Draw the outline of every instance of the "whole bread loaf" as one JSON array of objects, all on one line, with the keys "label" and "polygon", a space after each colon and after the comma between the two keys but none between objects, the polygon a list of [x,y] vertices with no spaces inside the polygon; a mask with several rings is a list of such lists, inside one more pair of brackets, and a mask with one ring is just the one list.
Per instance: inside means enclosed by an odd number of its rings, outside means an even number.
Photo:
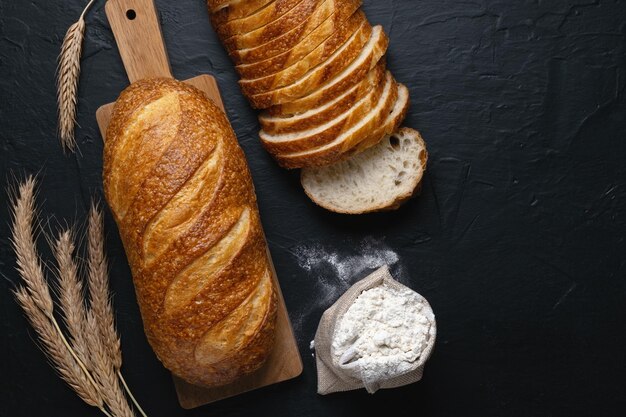
[{"label": "whole bread loaf", "polygon": [[224,113],[200,91],[188,85],[169,79],[153,79],[135,82],[123,92],[116,102],[106,137],[103,178],[106,198],[116,220],[128,259],[148,341],[164,365],[176,375],[193,384],[208,386],[224,385],[261,367],[273,347],[276,307],[276,295],[252,182],[243,152]]}]

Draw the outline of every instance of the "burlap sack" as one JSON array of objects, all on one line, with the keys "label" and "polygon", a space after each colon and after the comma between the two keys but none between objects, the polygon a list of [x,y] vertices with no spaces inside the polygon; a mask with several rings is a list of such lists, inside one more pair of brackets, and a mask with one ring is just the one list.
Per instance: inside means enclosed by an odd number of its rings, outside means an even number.
[{"label": "burlap sack", "polygon": [[[316,359],[318,382],[318,393],[323,395],[335,392],[354,390],[365,387],[364,381],[358,378],[354,372],[339,365],[333,358],[331,351],[332,340],[336,325],[347,310],[362,292],[382,284],[397,288],[406,288],[405,286],[393,279],[387,266],[383,266],[365,278],[356,283],[345,292],[322,316],[314,340],[314,346]],[[373,392],[380,388],[393,388],[419,381],[422,377],[424,365],[431,353],[435,342],[436,334],[436,325],[433,314],[432,326],[428,336],[428,344],[409,372],[387,380],[379,381],[372,386],[370,381],[368,392]],[[425,306],[432,314],[432,309],[426,300],[420,295]]]}]

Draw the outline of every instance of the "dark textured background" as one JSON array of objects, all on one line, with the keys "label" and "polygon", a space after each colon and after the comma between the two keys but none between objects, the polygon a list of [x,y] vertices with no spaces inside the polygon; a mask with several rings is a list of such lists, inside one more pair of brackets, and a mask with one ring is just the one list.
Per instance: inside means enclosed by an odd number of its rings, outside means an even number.
[{"label": "dark textured background", "polygon": [[[398,80],[410,86],[412,101],[406,124],[422,130],[431,156],[421,195],[397,212],[355,217],[330,214],[312,204],[300,189],[297,173],[279,169],[256,140],[257,120],[237,88],[235,72],[210,26],[202,0],[157,1],[174,73],[181,80],[207,71],[217,77],[230,118],[250,162],[269,243],[296,331],[306,371],[298,379],[188,412],[179,408],[169,373],[161,367],[145,341],[127,264],[112,218],[107,217],[108,249],[127,379],[151,416],[259,416],[390,415],[389,407],[399,403],[398,416],[626,416],[626,168],[626,2],[615,0],[510,0],[506,1],[364,0],[369,19],[384,26],[391,39],[387,62]],[[9,293],[16,278],[13,255],[8,245],[8,211],[4,183],[13,176],[40,172],[40,207],[50,226],[83,220],[91,195],[101,195],[101,141],[94,116],[97,107],[113,100],[128,83],[103,11],[103,0],[89,13],[81,78],[77,135],[82,155],[65,157],[57,143],[54,77],[55,63],[62,37],[86,1],[0,0],[0,220],[0,335],[0,415],[5,416],[97,416],[99,412],[84,405],[55,375],[33,342],[34,337]],[[409,284],[429,299],[438,318],[438,342],[421,383],[368,396],[364,391],[318,397],[314,361],[307,347],[326,306],[316,271],[303,271],[295,255],[299,245],[322,245],[340,253],[353,253],[365,238],[382,242],[398,253]]]}]

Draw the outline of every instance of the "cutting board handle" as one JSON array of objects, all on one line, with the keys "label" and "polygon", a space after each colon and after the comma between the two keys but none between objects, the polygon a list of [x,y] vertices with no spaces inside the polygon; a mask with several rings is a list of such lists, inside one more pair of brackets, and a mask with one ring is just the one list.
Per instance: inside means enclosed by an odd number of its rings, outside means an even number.
[{"label": "cutting board handle", "polygon": [[172,77],[169,61],[158,18],[158,14],[153,0],[108,0],[105,6],[105,11],[116,41],[126,72],[131,83],[144,78],[159,77]]}]

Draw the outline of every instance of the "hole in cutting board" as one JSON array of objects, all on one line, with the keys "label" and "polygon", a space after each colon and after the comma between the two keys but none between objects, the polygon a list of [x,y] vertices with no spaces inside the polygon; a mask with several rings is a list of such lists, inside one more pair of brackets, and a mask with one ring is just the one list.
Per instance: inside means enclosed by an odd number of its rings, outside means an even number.
[{"label": "hole in cutting board", "polygon": [[136,14],[135,10],[131,9],[130,9],[126,11],[126,15],[129,20],[134,20],[136,18]]}]

